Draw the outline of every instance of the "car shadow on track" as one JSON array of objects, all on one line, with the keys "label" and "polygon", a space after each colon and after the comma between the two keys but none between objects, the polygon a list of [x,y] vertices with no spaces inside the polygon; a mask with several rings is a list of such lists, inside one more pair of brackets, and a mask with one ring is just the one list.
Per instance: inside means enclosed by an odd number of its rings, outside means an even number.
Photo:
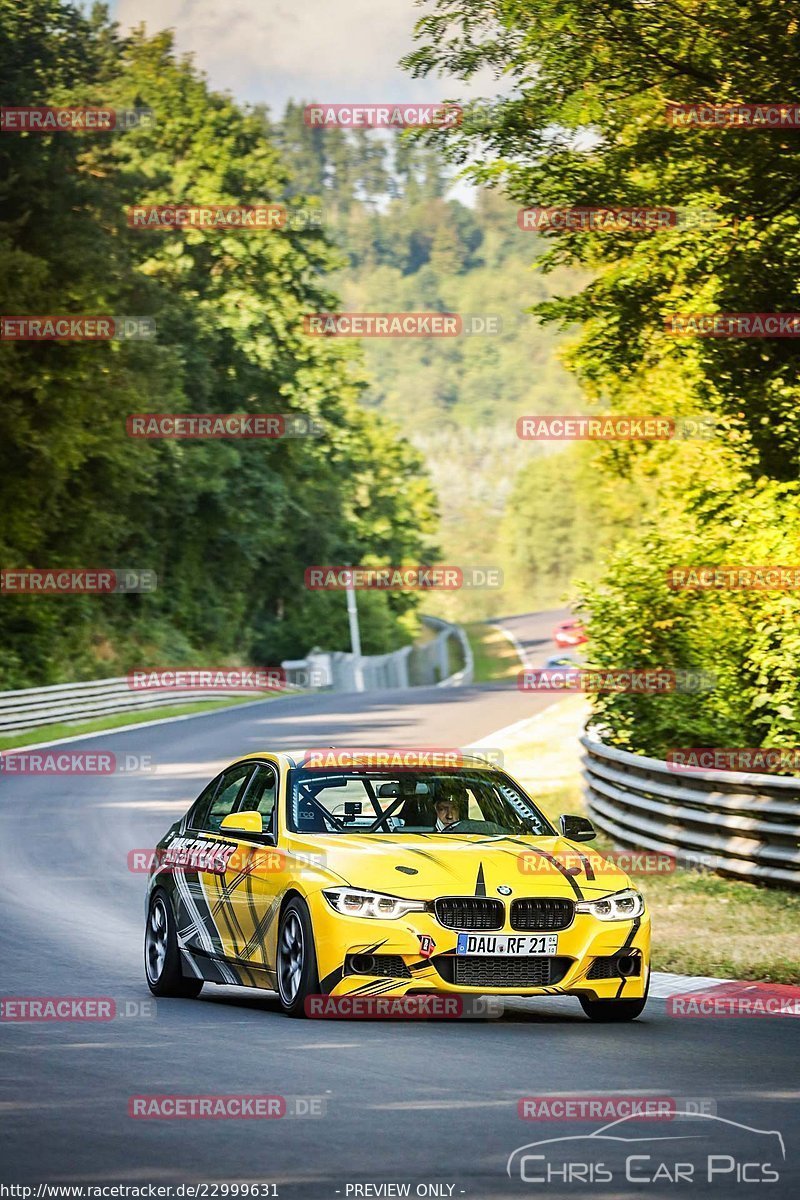
[{"label": "car shadow on track", "polygon": [[[588,1029],[597,1027],[584,1016],[577,1001],[567,998],[527,1001],[514,999],[506,1004],[500,1017],[481,1016],[456,1018],[459,1025],[486,1026],[521,1024],[529,1024],[565,1027],[576,1026]],[[245,989],[226,989],[207,986],[199,999],[202,1003],[230,1010],[257,1012],[284,1018],[277,993],[256,991],[248,993]],[[324,1021],[328,1024],[364,1024],[380,1026],[407,1025],[421,1022],[426,1025],[452,1023],[454,1018],[443,1015],[417,1018],[361,1017],[360,1016],[314,1017],[308,1020]],[[642,1016],[632,1026],[650,1026],[657,1015],[657,1005],[651,1004]]]}]

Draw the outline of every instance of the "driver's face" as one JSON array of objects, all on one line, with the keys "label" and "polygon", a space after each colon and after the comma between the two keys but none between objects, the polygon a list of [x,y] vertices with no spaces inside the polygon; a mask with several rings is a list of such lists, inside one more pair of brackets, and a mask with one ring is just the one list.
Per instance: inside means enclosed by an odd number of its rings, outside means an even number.
[{"label": "driver's face", "polygon": [[459,814],[458,807],[455,801],[451,799],[437,801],[435,808],[437,818],[445,825],[453,824],[459,820]]}]

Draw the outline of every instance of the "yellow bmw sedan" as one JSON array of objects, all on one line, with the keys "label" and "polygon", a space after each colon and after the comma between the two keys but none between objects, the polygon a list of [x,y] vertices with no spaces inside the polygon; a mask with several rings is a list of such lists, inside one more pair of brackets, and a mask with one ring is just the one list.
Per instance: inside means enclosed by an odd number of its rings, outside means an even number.
[{"label": "yellow bmw sedan", "polygon": [[650,920],[642,895],[618,868],[584,845],[596,835],[586,818],[564,814],[556,830],[512,777],[481,757],[427,754],[399,749],[361,751],[327,749],[257,754],[239,759],[211,781],[185,815],[168,830],[152,856],[146,905],[145,968],[148,987],[158,996],[197,996],[205,982],[274,990],[289,1016],[313,1015],[320,997],[393,997],[450,994],[576,996],[589,1019],[624,1022],[638,1017],[646,1004],[649,980]]}]

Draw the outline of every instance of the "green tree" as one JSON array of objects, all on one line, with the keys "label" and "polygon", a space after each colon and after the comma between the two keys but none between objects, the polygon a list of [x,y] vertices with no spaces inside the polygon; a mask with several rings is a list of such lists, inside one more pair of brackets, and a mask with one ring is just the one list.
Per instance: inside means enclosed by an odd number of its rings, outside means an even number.
[{"label": "green tree", "polygon": [[733,0],[661,5],[602,0],[503,0],[489,7],[480,0],[436,0],[416,27],[419,46],[405,61],[415,76],[441,71],[465,80],[484,67],[511,81],[512,94],[485,104],[486,120],[431,134],[430,139],[456,161],[475,155],[465,169],[473,179],[501,185],[519,205],[669,207],[711,211],[719,217],[717,225],[627,233],[572,231],[552,233],[546,263],[577,263],[592,269],[592,278],[578,295],[544,304],[538,311],[548,319],[582,323],[582,338],[574,363],[589,389],[613,400],[622,383],[663,361],[697,372],[697,403],[716,407],[734,428],[742,422],[757,452],[751,469],[785,481],[796,478],[800,453],[800,362],[793,339],[679,339],[665,333],[665,318],[679,312],[796,311],[800,306],[800,224],[796,211],[799,144],[795,131],[671,126],[665,115],[668,103],[773,101],[790,93],[797,74],[800,26],[782,0],[743,4]]},{"label": "green tree", "polygon": [[[243,111],[228,97],[213,93],[188,60],[177,59],[169,34],[119,36],[100,9],[90,18],[59,0],[32,0],[22,8],[1,0],[0,61],[10,68],[14,97],[25,102],[153,107],[157,123],[114,135],[4,135],[0,142],[6,203],[0,243],[4,313],[138,313],[156,318],[157,340],[137,343],[2,343],[0,369],[6,402],[0,410],[0,500],[5,513],[0,548],[3,566],[143,566],[157,571],[161,587],[151,596],[80,598],[3,597],[0,608],[3,683],[12,686],[116,670],[151,657],[163,662],[252,658],[256,652],[268,663],[304,651],[326,629],[332,645],[347,645],[347,620],[337,595],[308,593],[303,583],[305,565],[383,557],[394,561],[428,556],[435,515],[417,454],[358,404],[364,376],[357,355],[337,341],[305,335],[302,316],[337,305],[324,278],[339,261],[324,235],[313,227],[254,234],[201,230],[143,232],[127,228],[125,209],[135,203],[266,203],[291,193],[302,204],[276,148],[263,110]],[[289,412],[322,422],[324,437],[266,442],[136,442],[124,433],[129,412]],[[381,650],[410,634],[414,597],[372,599],[364,630],[366,651]]]},{"label": "green tree", "polygon": [[[586,271],[583,287],[532,306],[538,317],[581,330],[569,360],[590,400],[620,412],[678,415],[708,410],[717,421],[718,439],[699,445],[609,448],[597,486],[599,549],[609,529],[619,546],[584,588],[592,661],[601,666],[667,666],[713,670],[719,679],[711,694],[599,697],[594,710],[608,738],[651,754],[679,744],[780,744],[796,736],[800,705],[795,685],[797,601],[781,592],[673,593],[665,575],[670,565],[794,562],[800,446],[800,362],[793,339],[684,339],[668,335],[665,322],[675,313],[792,312],[799,308],[800,226],[796,213],[799,141],[794,130],[677,126],[666,117],[669,105],[775,102],[796,84],[800,26],[782,1],[640,4],[622,0],[555,0],[545,6],[532,0],[433,0],[417,27],[418,47],[405,61],[415,76],[441,72],[466,81],[485,68],[504,80],[506,94],[469,113],[462,127],[424,135],[474,181],[499,187],[519,206],[671,208],[679,213],[678,225],[638,231],[560,230],[545,233],[544,269],[575,267]],[[538,517],[553,527],[560,498],[573,515],[586,508],[588,485],[580,476],[561,481],[550,508],[531,490],[558,469],[554,461],[532,466],[520,482],[507,523],[512,530]],[[563,569],[535,538],[518,537],[519,569],[534,576]],[[568,554],[579,562],[586,535],[582,517]],[[626,506],[639,496],[642,504],[636,521]]]}]

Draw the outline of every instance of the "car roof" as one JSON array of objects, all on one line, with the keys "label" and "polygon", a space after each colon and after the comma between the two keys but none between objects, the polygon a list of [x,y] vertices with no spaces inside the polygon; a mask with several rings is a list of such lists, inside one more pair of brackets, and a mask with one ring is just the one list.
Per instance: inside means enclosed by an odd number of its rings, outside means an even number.
[{"label": "car roof", "polygon": [[[407,753],[414,750],[435,750],[428,747],[351,747],[324,745],[283,751],[265,750],[250,752],[233,760],[236,763],[267,758],[279,761],[285,766],[295,768],[303,765],[303,760],[307,754],[329,751],[333,754],[355,751],[360,754],[389,755]],[[440,767],[432,767],[431,770],[448,770],[457,771],[463,768],[493,770],[497,765],[479,754],[465,754],[453,747],[438,751],[450,754],[459,753],[461,760],[457,765],[444,764]],[[352,770],[357,773],[360,768],[346,765],[333,764],[342,772]],[[387,763],[387,770],[392,768]]]}]

